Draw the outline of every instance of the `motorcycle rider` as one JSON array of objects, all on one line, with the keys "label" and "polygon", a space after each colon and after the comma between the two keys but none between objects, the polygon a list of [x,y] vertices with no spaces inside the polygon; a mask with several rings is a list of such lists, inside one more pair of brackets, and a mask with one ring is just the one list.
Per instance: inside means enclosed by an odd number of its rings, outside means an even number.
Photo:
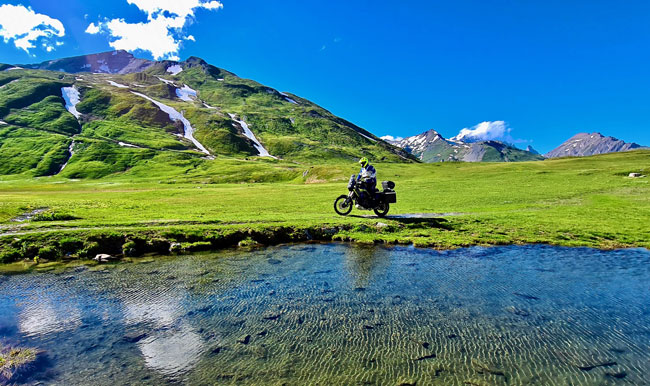
[{"label": "motorcycle rider", "polygon": [[374,195],[376,190],[376,171],[374,167],[370,164],[368,158],[362,157],[359,161],[360,166],[361,164],[361,169],[357,177],[357,181],[361,180],[360,189],[360,198],[362,203],[365,203],[366,199],[369,199],[375,196]]}]

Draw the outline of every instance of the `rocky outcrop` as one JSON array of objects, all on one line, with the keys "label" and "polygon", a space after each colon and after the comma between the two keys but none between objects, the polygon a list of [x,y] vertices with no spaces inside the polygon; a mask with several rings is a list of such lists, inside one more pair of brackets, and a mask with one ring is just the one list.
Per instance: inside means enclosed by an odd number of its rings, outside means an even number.
[{"label": "rocky outcrop", "polygon": [[599,133],[596,132],[592,133],[581,133],[577,134],[555,149],[544,155],[548,158],[554,158],[572,156],[588,156],[616,152],[628,151],[640,148],[642,147],[635,143],[628,143],[610,136],[604,136]]}]

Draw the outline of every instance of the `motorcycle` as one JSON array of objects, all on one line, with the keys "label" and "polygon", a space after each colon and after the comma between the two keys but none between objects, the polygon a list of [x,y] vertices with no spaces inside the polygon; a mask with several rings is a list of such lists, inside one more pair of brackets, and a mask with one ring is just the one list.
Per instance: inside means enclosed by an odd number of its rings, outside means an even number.
[{"label": "motorcycle", "polygon": [[396,203],[395,183],[391,181],[383,181],[382,184],[383,191],[368,192],[362,195],[360,183],[357,179],[355,175],[352,175],[348,184],[349,195],[342,195],[337,198],[334,203],[334,208],[336,213],[342,216],[347,216],[355,205],[360,210],[373,210],[376,215],[380,217],[386,216],[389,211],[391,203]]}]

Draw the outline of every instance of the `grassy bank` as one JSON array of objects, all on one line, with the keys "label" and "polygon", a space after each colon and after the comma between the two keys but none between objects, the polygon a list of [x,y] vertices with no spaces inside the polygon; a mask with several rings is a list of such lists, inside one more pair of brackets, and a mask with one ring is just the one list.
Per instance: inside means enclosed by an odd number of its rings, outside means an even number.
[{"label": "grassy bank", "polygon": [[[353,241],[371,243],[412,243],[418,246],[445,248],[480,245],[538,243],[606,248],[631,247],[650,247],[650,187],[647,178],[627,178],[630,172],[650,173],[650,150],[583,158],[573,158],[521,163],[378,164],[379,178],[396,181],[399,201],[391,209],[392,218],[338,217],[331,208],[335,197],[345,193],[346,180],[355,170],[354,165],[341,164],[311,167],[307,165],[258,161],[217,161],[207,170],[137,170],[97,180],[70,180],[54,177],[42,178],[0,177],[0,253],[4,262],[37,258],[40,262],[67,257],[73,259],[100,253],[121,253],[128,242],[132,254],[165,252],[176,242],[179,251],[216,248],[244,243],[272,243],[313,239]],[[45,211],[24,222],[11,221],[38,209]],[[368,216],[372,213],[355,211],[351,214]],[[437,215],[411,216],[423,213]]]}]

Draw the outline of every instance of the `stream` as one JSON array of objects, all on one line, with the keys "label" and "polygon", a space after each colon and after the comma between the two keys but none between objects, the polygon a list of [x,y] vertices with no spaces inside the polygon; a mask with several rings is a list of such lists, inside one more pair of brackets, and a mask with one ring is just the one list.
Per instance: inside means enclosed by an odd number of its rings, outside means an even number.
[{"label": "stream", "polygon": [[130,262],[0,277],[0,343],[43,350],[37,367],[17,383],[57,385],[176,384],[316,384],[565,385],[648,384],[650,370],[650,251],[639,249],[604,251],[591,249],[536,246],[478,247],[448,251],[403,247],[359,246],[333,243],[277,246],[256,250],[229,250],[208,254],[137,259]]}]

